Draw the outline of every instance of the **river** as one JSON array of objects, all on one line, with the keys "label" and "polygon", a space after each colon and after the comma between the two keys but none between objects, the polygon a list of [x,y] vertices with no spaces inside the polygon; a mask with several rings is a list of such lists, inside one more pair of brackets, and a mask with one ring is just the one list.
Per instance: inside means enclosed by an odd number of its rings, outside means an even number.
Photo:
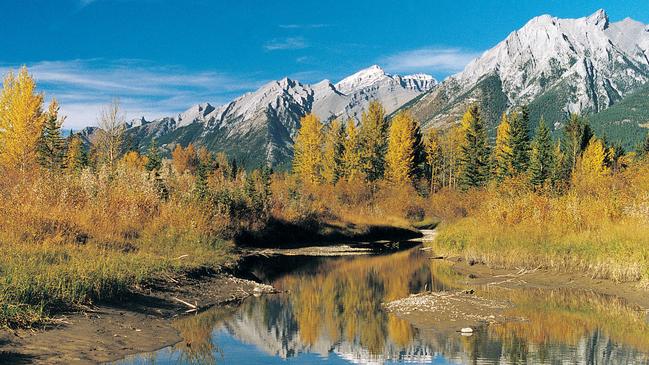
[{"label": "river", "polygon": [[386,254],[340,257],[275,256],[248,263],[257,278],[274,286],[283,293],[248,298],[239,306],[213,308],[197,315],[180,318],[173,323],[184,339],[181,343],[155,352],[131,356],[114,364],[323,364],[380,364],[403,363],[448,364],[541,364],[614,364],[649,363],[649,327],[645,312],[626,305],[622,299],[597,294],[591,291],[542,290],[478,289],[478,294],[506,300],[512,306],[504,313],[513,321],[477,327],[472,336],[463,336],[455,330],[442,330],[433,325],[420,327],[383,310],[382,303],[426,291],[451,291],[459,289],[457,277],[441,260],[431,260],[427,253],[416,247],[408,250]]}]

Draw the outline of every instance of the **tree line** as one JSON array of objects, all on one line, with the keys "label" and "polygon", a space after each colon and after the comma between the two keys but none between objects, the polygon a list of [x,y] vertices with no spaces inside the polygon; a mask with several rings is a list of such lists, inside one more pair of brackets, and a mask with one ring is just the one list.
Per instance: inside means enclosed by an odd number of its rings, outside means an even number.
[{"label": "tree line", "polygon": [[[523,175],[533,188],[565,189],[575,173],[603,175],[624,166],[624,150],[594,135],[587,122],[579,115],[571,115],[562,129],[562,136],[555,140],[545,121],[541,118],[532,134],[528,111],[525,106],[503,115],[496,132],[495,144],[490,142],[485,122],[477,105],[470,106],[458,126],[443,130],[431,128],[424,134],[418,121],[406,110],[388,118],[382,105],[374,100],[362,114],[359,125],[351,119],[343,123],[335,120],[325,125],[312,113],[302,118],[301,127],[295,138],[293,172],[303,180],[315,184],[335,184],[340,181],[387,182],[393,185],[425,187],[421,191],[435,192],[445,187],[467,189]],[[149,171],[159,182],[159,172],[163,165],[159,149],[154,140],[144,156],[132,148],[125,148],[125,120],[117,101],[103,109],[98,119],[99,127],[92,142],[92,150],[86,150],[81,135],[73,133],[64,138],[61,129],[64,118],[59,115],[59,105],[55,99],[43,111],[44,95],[35,91],[36,84],[23,67],[17,74],[9,73],[5,79],[0,100],[0,164],[4,169],[25,171],[37,164],[46,170],[77,171],[89,166],[104,166],[111,170],[119,163]],[[180,174],[187,171],[197,176],[195,191],[204,197],[206,176],[216,169],[225,170],[225,176],[235,178],[239,169],[235,161],[228,161],[226,155],[209,153],[205,148],[197,148],[177,146],[172,155],[172,164]],[[649,151],[649,138],[640,151]],[[167,193],[161,182],[160,190],[162,197]],[[265,177],[268,171],[256,174]]]},{"label": "tree line", "polygon": [[[457,188],[463,190],[485,186],[491,182],[498,183],[509,178],[522,177],[533,189],[549,189],[560,192],[570,185],[571,178],[577,174],[588,176],[606,175],[624,166],[624,151],[621,147],[607,143],[606,139],[595,136],[587,121],[577,114],[571,114],[562,129],[562,134],[555,140],[550,129],[542,117],[532,129],[528,109],[524,106],[503,114],[497,129],[495,143],[490,141],[486,124],[477,105],[470,105],[458,125],[444,130],[430,128],[423,134],[419,123],[408,110],[400,111],[389,120],[380,102],[371,102],[358,124],[351,118],[344,124],[335,119],[326,126],[314,114],[305,116],[295,139],[293,172],[304,181],[314,184],[335,184],[339,181],[362,181],[370,183],[381,180],[393,185],[420,187],[419,191],[436,192],[443,188]],[[649,138],[639,152],[649,151]]]},{"label": "tree line", "polygon": [[70,131],[69,136],[64,136],[62,126],[65,118],[59,114],[60,107],[55,98],[44,111],[44,93],[37,92],[35,80],[29,75],[27,68],[23,67],[16,73],[10,72],[6,75],[0,95],[0,173],[30,175],[35,176],[42,173],[67,174],[80,174],[86,172],[94,174],[106,173],[114,179],[120,178],[120,169],[145,172],[154,184],[160,200],[169,199],[171,181],[177,176],[189,175],[194,184],[190,189],[192,196],[220,214],[235,216],[243,215],[263,219],[268,216],[270,208],[270,186],[272,170],[268,168],[246,171],[238,166],[236,160],[230,160],[225,154],[209,152],[205,147],[196,148],[191,144],[185,147],[177,144],[173,150],[170,161],[165,161],[155,138],[143,154],[133,147],[125,135],[126,118],[117,100],[102,108],[97,120],[99,128],[89,138]]},{"label": "tree line", "polygon": [[355,120],[350,119],[344,124],[335,119],[326,126],[314,115],[310,114],[302,118],[301,127],[295,138],[293,166],[293,172],[301,177],[304,181],[317,184],[322,183],[334,184],[341,180],[374,182],[385,179],[396,184],[407,184],[423,174],[424,151],[420,126],[409,112],[400,112],[388,123],[384,107],[378,102],[373,101],[362,115],[360,123],[357,127]]}]

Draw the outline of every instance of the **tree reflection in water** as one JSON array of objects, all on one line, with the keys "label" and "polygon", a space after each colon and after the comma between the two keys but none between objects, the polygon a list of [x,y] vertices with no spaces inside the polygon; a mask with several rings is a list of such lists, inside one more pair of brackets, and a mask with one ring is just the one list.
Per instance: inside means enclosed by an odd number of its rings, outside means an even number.
[{"label": "tree reflection in water", "polygon": [[478,295],[507,301],[513,304],[504,315],[519,320],[480,327],[472,337],[462,337],[455,333],[443,333],[431,328],[420,328],[382,310],[382,303],[427,290],[465,290],[465,279],[456,275],[447,262],[429,259],[418,248],[388,255],[315,260],[313,265],[306,264],[287,274],[273,274],[272,284],[286,293],[247,299],[239,308],[218,308],[176,321],[175,325],[185,340],[175,347],[177,363],[211,363],[228,360],[228,352],[215,343],[224,333],[242,346],[251,344],[269,360],[293,357],[299,364],[302,354],[313,353],[338,361],[387,362],[408,359],[422,361],[473,363],[646,363],[649,359],[649,326],[644,312],[631,307],[618,298],[593,293],[563,290],[476,288]]}]

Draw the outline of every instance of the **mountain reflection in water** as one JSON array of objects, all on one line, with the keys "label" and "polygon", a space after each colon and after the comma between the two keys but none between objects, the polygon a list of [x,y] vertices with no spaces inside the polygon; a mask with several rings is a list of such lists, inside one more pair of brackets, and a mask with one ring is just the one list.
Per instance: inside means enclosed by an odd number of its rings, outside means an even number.
[{"label": "mountain reflection in water", "polygon": [[[477,295],[507,300],[513,306],[505,312],[507,317],[520,319],[511,322],[481,327],[472,337],[462,337],[457,332],[445,333],[432,328],[419,328],[383,310],[380,304],[428,290],[438,291],[463,289],[462,281],[445,262],[430,259],[417,248],[388,255],[332,258],[271,258],[258,262],[255,274],[287,293],[250,298],[235,308],[215,308],[197,315],[179,319],[174,324],[184,338],[183,342],[156,352],[134,356],[118,362],[122,364],[148,363],[167,364],[222,363],[226,364],[289,363],[383,363],[406,362],[443,364],[448,363],[543,363],[612,364],[649,363],[649,327],[645,312],[629,307],[620,299],[588,292],[572,292],[564,290],[514,290],[495,287],[477,289]],[[285,275],[277,268],[296,268]]]}]

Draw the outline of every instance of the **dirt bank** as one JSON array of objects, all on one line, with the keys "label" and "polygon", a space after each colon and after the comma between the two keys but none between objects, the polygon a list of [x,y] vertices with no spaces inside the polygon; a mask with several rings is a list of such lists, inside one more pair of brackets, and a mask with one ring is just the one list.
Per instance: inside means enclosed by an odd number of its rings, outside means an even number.
[{"label": "dirt bank", "polygon": [[606,295],[618,297],[624,299],[628,304],[642,308],[649,308],[649,292],[641,287],[635,282],[616,282],[604,279],[595,279],[582,274],[566,273],[544,270],[498,269],[479,264],[471,265],[465,261],[457,258],[451,258],[453,270],[463,277],[462,283],[468,287],[491,286],[496,286],[513,289],[520,288],[551,289],[587,290]]},{"label": "dirt bank", "polygon": [[164,277],[141,288],[134,288],[134,292],[122,302],[94,306],[79,312],[57,315],[46,328],[35,330],[0,331],[0,363],[92,364],[120,359],[131,354],[153,351],[176,343],[183,340],[171,324],[171,319],[217,305],[225,306],[230,305],[235,306],[248,296],[274,292],[273,287],[257,283],[265,280],[255,275],[255,266],[273,263],[267,257],[278,255],[286,257],[319,256],[341,256],[394,251],[412,247],[420,242],[403,242],[399,244],[383,241],[368,243],[352,243],[348,245],[305,247],[289,249],[268,249],[246,248],[242,250],[237,268],[230,269],[231,274],[213,272],[207,269],[177,278]]},{"label": "dirt bank", "polygon": [[96,306],[77,313],[70,313],[56,316],[47,328],[36,330],[0,331],[0,363],[73,364],[92,364],[120,359],[130,354],[151,351],[174,344],[182,340],[171,324],[170,319],[180,315],[187,314],[212,306],[238,302],[249,296],[273,291],[273,287],[238,278],[228,274],[205,271],[178,278],[169,278],[153,283],[145,288],[137,288],[133,294],[123,302]]},{"label": "dirt bank", "polygon": [[493,296],[501,289],[509,291],[539,290],[562,291],[574,293],[585,292],[620,299],[624,306],[640,312],[649,310],[649,294],[633,282],[621,283],[600,279],[594,279],[580,274],[562,273],[543,270],[524,270],[494,269],[481,264],[472,265],[458,258],[441,259],[433,258],[431,259],[451,269],[449,289],[441,292],[430,292],[414,295],[384,304],[384,308],[409,322],[418,328],[440,332],[457,331],[463,327],[479,327],[493,323],[501,323],[515,321],[526,321],[526,318],[507,316],[508,309],[516,306],[504,297]]}]

